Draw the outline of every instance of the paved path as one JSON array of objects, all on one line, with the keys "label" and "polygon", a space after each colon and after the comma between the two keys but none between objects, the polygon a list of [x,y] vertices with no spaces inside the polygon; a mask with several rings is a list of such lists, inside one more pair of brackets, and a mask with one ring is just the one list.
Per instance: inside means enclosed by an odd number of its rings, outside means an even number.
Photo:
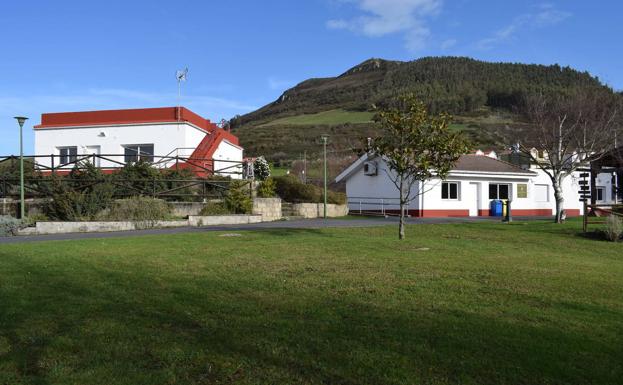
[{"label": "paved path", "polygon": [[[42,241],[72,240],[102,238],[133,237],[133,236],[179,234],[184,233],[198,233],[216,231],[242,231],[276,229],[305,229],[373,227],[388,225],[395,225],[398,221],[398,217],[367,217],[365,218],[341,219],[303,219],[299,220],[270,222],[244,225],[228,225],[201,227],[187,227],[114,232],[92,233],[78,233],[47,235],[40,235],[9,237],[0,237],[0,244],[22,243]],[[410,218],[406,221],[411,224],[437,224],[479,222],[500,222],[502,218],[481,217],[477,218]],[[542,217],[514,218],[518,220],[550,219]]]}]

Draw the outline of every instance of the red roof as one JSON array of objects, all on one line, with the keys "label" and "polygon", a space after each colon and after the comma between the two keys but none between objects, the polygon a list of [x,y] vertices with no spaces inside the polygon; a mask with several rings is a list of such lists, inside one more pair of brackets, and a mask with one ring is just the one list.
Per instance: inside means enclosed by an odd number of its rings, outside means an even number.
[{"label": "red roof", "polygon": [[130,109],[118,110],[110,110],[75,112],[49,113],[42,114],[41,119],[41,124],[34,127],[36,129],[40,129],[79,126],[87,126],[121,124],[162,123],[174,123],[180,121],[191,123],[200,128],[210,132],[216,130],[217,126],[206,119],[183,107],[164,107],[162,108]]}]

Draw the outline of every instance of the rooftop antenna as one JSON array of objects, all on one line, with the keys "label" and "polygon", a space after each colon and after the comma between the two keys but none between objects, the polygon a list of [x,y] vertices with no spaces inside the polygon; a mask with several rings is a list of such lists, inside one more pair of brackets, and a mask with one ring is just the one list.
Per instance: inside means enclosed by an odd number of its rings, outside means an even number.
[{"label": "rooftop antenna", "polygon": [[178,122],[181,118],[181,114],[180,112],[181,106],[181,83],[186,81],[187,79],[188,69],[187,67],[183,70],[177,70],[176,73],[176,77],[178,85]]}]

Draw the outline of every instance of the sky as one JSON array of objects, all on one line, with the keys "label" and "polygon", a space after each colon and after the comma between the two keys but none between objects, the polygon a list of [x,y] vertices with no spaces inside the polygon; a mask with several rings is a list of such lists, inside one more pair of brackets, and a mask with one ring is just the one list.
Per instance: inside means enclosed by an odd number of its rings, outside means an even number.
[{"label": "sky", "polygon": [[232,0],[225,1],[96,0],[1,0],[0,8],[0,155],[19,154],[19,135],[15,115],[30,117],[24,128],[24,153],[33,153],[33,125],[38,124],[42,113],[107,109],[174,106],[178,103],[175,71],[189,67],[188,79],[182,86],[181,104],[214,122],[252,111],[275,100],[287,89],[308,78],[335,76],[371,57],[405,61],[427,56],[466,56],[488,61],[558,64],[589,72],[616,90],[623,90],[623,22],[623,0],[500,1],[492,0]]}]

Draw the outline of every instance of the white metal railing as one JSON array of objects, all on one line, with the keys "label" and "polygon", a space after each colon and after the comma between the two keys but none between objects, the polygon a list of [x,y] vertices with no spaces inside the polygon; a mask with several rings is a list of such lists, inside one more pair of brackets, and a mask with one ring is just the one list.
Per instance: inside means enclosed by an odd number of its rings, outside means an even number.
[{"label": "white metal railing", "polygon": [[[349,197],[347,203],[349,207],[349,211],[351,214],[366,215],[379,215],[386,216],[399,215],[400,211],[400,203],[399,198],[387,198],[365,197]],[[407,214],[409,210],[409,203],[404,206]]]}]

